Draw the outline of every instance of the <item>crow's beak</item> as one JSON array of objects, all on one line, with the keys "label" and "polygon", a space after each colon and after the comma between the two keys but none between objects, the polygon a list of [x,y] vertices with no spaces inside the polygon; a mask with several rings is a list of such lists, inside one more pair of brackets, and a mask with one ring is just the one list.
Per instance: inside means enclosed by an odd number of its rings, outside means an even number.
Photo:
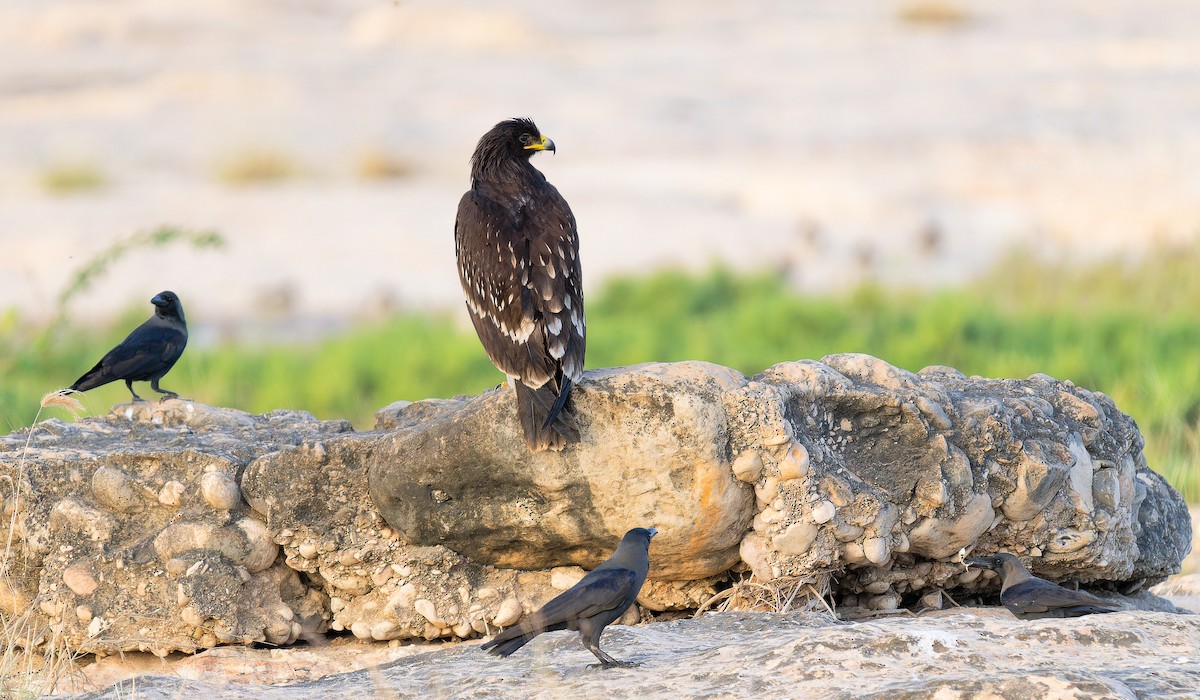
[{"label": "crow's beak", "polygon": [[545,150],[553,153],[556,152],[556,147],[552,140],[545,136],[541,136],[540,141],[524,146],[524,149],[529,150],[541,151]]},{"label": "crow's beak", "polygon": [[151,299],[151,303],[156,306],[163,306],[161,307],[169,306],[169,302],[163,295],[159,294]]},{"label": "crow's beak", "polygon": [[650,527],[652,528],[648,528],[648,532],[649,532],[651,538],[658,534],[658,530],[656,528]]},{"label": "crow's beak", "polygon": [[994,565],[991,559],[985,558],[973,558],[965,561],[966,566],[974,566],[990,570],[994,570]]}]

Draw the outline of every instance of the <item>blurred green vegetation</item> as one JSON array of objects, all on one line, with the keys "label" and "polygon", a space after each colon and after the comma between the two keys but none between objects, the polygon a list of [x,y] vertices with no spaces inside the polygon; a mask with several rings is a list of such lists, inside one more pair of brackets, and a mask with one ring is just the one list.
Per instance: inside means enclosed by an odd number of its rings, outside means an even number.
[{"label": "blurred green vegetation", "polygon": [[[913,371],[930,364],[952,365],[969,375],[1022,378],[1039,371],[1109,395],[1138,422],[1146,438],[1148,460],[1194,503],[1200,500],[1200,244],[1157,248],[1138,260],[1072,265],[1037,262],[1019,253],[999,262],[991,273],[961,288],[935,291],[900,291],[867,285],[841,296],[804,296],[791,291],[777,274],[735,274],[719,268],[700,275],[667,270],[646,277],[614,279],[588,301],[588,367],[602,367],[650,361],[708,360],[752,374],[778,362],[844,352],[866,352]],[[305,409],[322,418],[350,418],[358,428],[370,428],[374,411],[394,400],[476,393],[502,382],[463,319],[450,314],[404,314],[308,345],[192,347],[162,384],[200,402],[258,412],[278,408]],[[67,323],[40,335],[11,311],[0,320],[0,428],[13,429],[30,423],[43,393],[69,384],[150,312],[142,303],[106,332],[87,331]],[[83,401],[94,414],[129,398],[123,385],[118,383],[89,392]]]}]

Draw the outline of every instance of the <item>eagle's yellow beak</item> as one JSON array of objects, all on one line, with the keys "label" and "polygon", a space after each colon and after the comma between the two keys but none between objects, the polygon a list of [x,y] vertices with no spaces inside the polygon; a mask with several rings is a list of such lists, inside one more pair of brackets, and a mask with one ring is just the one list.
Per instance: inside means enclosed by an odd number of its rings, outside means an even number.
[{"label": "eagle's yellow beak", "polygon": [[552,140],[545,136],[541,136],[540,141],[524,146],[524,149],[540,151],[545,150],[552,152],[556,152],[555,145]]}]

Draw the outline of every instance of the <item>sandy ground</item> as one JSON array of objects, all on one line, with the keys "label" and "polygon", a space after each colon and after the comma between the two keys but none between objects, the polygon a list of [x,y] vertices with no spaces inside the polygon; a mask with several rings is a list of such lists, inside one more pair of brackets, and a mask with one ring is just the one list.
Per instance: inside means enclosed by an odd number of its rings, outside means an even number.
[{"label": "sandy ground", "polygon": [[[719,2],[492,3],[481,0],[301,0],[277,3],[127,0],[99,5],[82,0],[10,0],[0,7],[0,283],[0,307],[44,313],[76,267],[117,238],[166,223],[219,230],[231,244],[221,253],[176,249],[136,255],[117,265],[71,310],[106,317],[169,287],[180,293],[201,339],[212,324],[276,314],[335,325],[385,306],[458,305],[451,230],[473,143],[494,121],[518,114],[533,115],[560,150],[537,162],[573,205],[580,225],[588,289],[610,275],[664,265],[784,266],[801,289],[836,289],[866,277],[900,283],[953,283],[987,267],[1010,246],[1023,245],[1077,259],[1195,235],[1200,216],[1200,63],[1200,7],[1186,0],[932,3],[962,10],[963,22],[930,26],[900,19],[906,7],[927,2]],[[282,156],[296,178],[240,188],[221,180],[221,165],[264,149]],[[56,197],[37,184],[49,170],[68,163],[87,163],[107,181],[98,191]],[[388,155],[409,170],[399,179],[364,179],[354,173],[363,152]]]}]

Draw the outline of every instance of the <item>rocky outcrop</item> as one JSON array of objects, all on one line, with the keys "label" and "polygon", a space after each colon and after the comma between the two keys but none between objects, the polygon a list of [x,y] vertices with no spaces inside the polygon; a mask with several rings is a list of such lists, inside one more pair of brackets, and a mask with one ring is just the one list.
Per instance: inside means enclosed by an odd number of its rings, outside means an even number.
[{"label": "rocky outcrop", "polygon": [[11,542],[0,578],[0,611],[6,615],[41,614],[48,624],[29,624],[29,644],[56,639],[83,653],[138,649],[163,654],[179,649],[188,651],[224,643],[292,643],[302,631],[300,620],[313,615],[320,619],[329,602],[280,561],[274,537],[242,499],[239,483],[243,469],[255,458],[285,446],[351,431],[348,421],[319,422],[305,412],[279,411],[257,416],[229,409],[213,410],[184,401],[118,405],[108,417],[71,424],[52,420],[0,440],[0,466],[12,479],[5,484],[3,536]]},{"label": "rocky outcrop", "polygon": [[178,401],[117,407],[108,417],[71,424],[50,421],[0,440],[0,465],[13,477],[0,532],[15,543],[0,581],[0,607],[9,616],[29,611],[74,648],[91,651],[195,649],[221,643],[263,641],[281,645],[331,626],[367,639],[470,637],[504,627],[576,581],[632,526],[656,526],[651,578],[639,599],[641,609],[656,612],[700,608],[735,577],[769,585],[828,584],[843,604],[889,610],[940,587],[976,591],[995,586],[992,578],[958,564],[959,552],[1015,551],[1041,576],[1132,588],[1176,571],[1191,542],[1188,514],[1180,496],[1145,464],[1137,426],[1105,397],[1038,374],[1026,380],[972,379],[942,366],[909,373],[866,355],[842,355],[777,365],[752,378],[709,363],[687,362],[590,371],[573,394],[582,440],[561,453],[530,453],[521,441],[511,393],[503,388],[474,397],[395,404],[381,411],[374,431],[354,433],[345,422],[320,422],[298,411],[254,415]]}]

